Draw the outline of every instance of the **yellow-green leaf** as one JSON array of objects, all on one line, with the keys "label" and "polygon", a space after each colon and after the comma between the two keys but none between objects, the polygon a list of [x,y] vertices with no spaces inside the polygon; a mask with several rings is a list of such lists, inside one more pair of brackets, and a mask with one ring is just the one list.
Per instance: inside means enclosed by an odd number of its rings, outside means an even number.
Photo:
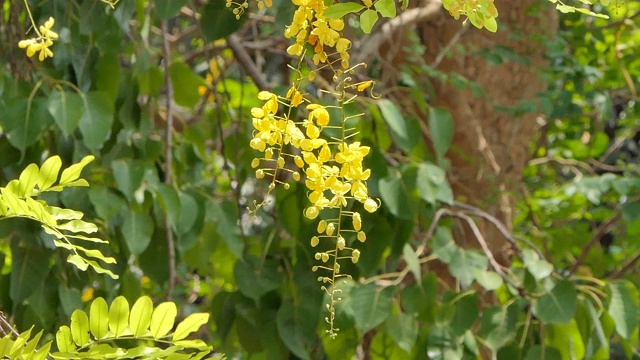
[{"label": "yellow-green leaf", "polygon": [[62,185],[68,185],[79,178],[84,167],[92,161],[93,161],[95,157],[91,155],[87,155],[80,162],[72,165],[67,168],[68,169],[63,170],[59,183]]},{"label": "yellow-green leaf", "polygon": [[177,309],[175,303],[171,302],[164,302],[157,306],[152,315],[151,319],[150,328],[152,336],[156,339],[160,338],[166,335],[173,327],[177,313]]},{"label": "yellow-green leaf", "polygon": [[90,308],[89,319],[89,324],[90,330],[93,335],[96,339],[100,339],[104,337],[108,331],[109,319],[109,313],[108,306],[104,298],[99,297],[95,299],[92,303]]},{"label": "yellow-green leaf", "polygon": [[74,352],[76,349],[72,337],[70,328],[66,326],[61,326],[56,334],[56,343],[58,348],[60,352]]},{"label": "yellow-green leaf", "polygon": [[361,14],[360,19],[360,26],[363,31],[365,34],[369,34],[377,21],[379,17],[377,11],[371,9],[367,9]]},{"label": "yellow-green leaf", "polygon": [[47,159],[42,165],[39,171],[37,182],[40,191],[44,191],[53,185],[57,179],[62,163],[62,162],[59,156],[54,156]]},{"label": "yellow-green leaf", "polygon": [[75,310],[71,316],[71,326],[70,324],[71,333],[74,343],[80,347],[88,343],[90,339],[89,332],[89,320],[87,315],[84,311],[80,310]]},{"label": "yellow-green leaf", "polygon": [[19,180],[19,191],[17,195],[21,197],[31,196],[37,181],[39,173],[39,169],[37,165],[32,163],[25,168],[20,175]]},{"label": "yellow-green leaf", "polygon": [[127,329],[129,321],[129,304],[123,296],[119,296],[113,301],[109,310],[109,328],[114,336],[117,337],[123,334],[123,332]]},{"label": "yellow-green leaf", "polygon": [[49,341],[39,349],[33,354],[31,360],[45,360],[47,357],[49,353],[52,343],[52,341]]},{"label": "yellow-green leaf", "polygon": [[131,309],[130,320],[129,326],[134,335],[140,337],[144,335],[148,329],[151,322],[151,318],[153,310],[153,303],[151,299],[147,296],[142,296],[136,301]]},{"label": "yellow-green leaf", "polygon": [[193,313],[179,323],[173,335],[173,341],[181,340],[185,338],[193,332],[197,331],[200,327],[208,322],[209,318],[209,313]]}]

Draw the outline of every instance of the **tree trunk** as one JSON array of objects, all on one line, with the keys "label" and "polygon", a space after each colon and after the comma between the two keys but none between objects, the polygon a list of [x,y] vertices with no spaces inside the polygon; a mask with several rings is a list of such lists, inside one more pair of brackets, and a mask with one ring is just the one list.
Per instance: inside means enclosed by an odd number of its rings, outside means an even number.
[{"label": "tree trunk", "polygon": [[[535,132],[537,113],[528,113],[522,116],[513,116],[494,107],[516,107],[520,101],[535,101],[536,94],[546,88],[540,74],[546,65],[543,56],[545,41],[556,32],[557,13],[546,0],[497,0],[499,31],[495,34],[474,28],[464,29],[461,23],[445,13],[437,19],[419,26],[418,30],[427,48],[426,60],[430,64],[440,61],[437,69],[449,73],[457,73],[478,84],[485,92],[479,96],[474,96],[469,89],[458,90],[446,82],[436,82],[433,105],[448,108],[454,120],[455,130],[452,147],[448,154],[451,164],[449,179],[457,199],[479,207],[502,221],[510,228],[512,221],[512,207],[519,190],[522,171],[530,157],[529,145]],[[510,264],[510,253],[507,241],[492,224],[479,222],[479,226],[487,243],[499,263],[506,265]],[[497,65],[488,64],[484,56],[474,53],[485,48],[491,50],[506,46],[525,59],[528,63],[509,60]],[[477,247],[478,242],[470,231],[457,234],[457,241],[463,246]],[[454,50],[460,44],[467,50],[462,55]],[[452,56],[442,57],[442,51],[452,51]]]}]

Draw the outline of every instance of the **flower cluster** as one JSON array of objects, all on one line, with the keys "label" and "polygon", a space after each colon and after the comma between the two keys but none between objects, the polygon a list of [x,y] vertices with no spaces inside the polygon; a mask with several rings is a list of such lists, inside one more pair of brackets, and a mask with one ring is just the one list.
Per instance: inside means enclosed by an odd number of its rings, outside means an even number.
[{"label": "flower cluster", "polygon": [[43,62],[47,57],[53,57],[53,52],[49,49],[53,44],[53,40],[58,39],[58,34],[51,29],[55,23],[54,18],[51,17],[42,25],[38,29],[34,27],[37,37],[20,41],[18,45],[21,48],[26,48],[27,56],[31,57],[39,52],[38,59]]},{"label": "flower cluster", "polygon": [[[261,179],[266,177],[270,179],[269,192],[281,183],[286,189],[290,185],[279,180],[278,171],[288,172],[295,181],[300,181],[302,172],[310,204],[302,214],[309,219],[321,218],[317,226],[318,235],[312,237],[310,246],[319,249],[314,258],[322,263],[313,267],[314,271],[326,270],[329,274],[318,277],[330,298],[329,309],[332,316],[326,320],[332,325],[329,332],[333,337],[337,330],[333,326],[334,307],[338,300],[339,289],[334,287],[338,278],[349,276],[340,273],[340,260],[348,259],[357,264],[361,252],[349,245],[356,241],[365,242],[367,237],[363,230],[361,213],[355,210],[357,202],[368,212],[375,212],[380,204],[368,195],[367,182],[372,171],[363,167],[363,159],[371,150],[359,142],[347,143],[345,134],[353,130],[346,127],[347,118],[342,118],[339,125],[332,124],[329,112],[325,106],[306,101],[296,86],[291,86],[285,98],[279,98],[274,94],[263,90],[258,96],[265,104],[251,110],[254,131],[250,146],[265,155],[252,161],[252,167],[257,168],[256,177]],[[309,116],[297,122],[290,119],[291,109],[308,102],[305,108]],[[326,140],[321,135],[323,130],[328,128],[340,129],[343,138]],[[279,115],[280,103],[288,106],[289,115]],[[287,166],[286,159],[293,160],[293,165]],[[297,154],[287,152],[288,145]]]},{"label": "flower cluster", "polygon": [[349,56],[348,51],[351,46],[350,40],[341,36],[339,32],[343,30],[345,25],[343,19],[328,19],[324,17],[324,13],[325,5],[323,0],[292,0],[294,4],[298,6],[294,13],[291,25],[286,28],[285,33],[285,37],[290,38],[295,38],[296,42],[287,48],[287,52],[291,55],[301,56],[303,54],[305,45],[309,44],[313,46],[314,52],[312,59],[315,65],[327,63],[330,59],[324,47],[333,47],[338,55],[343,69],[349,69]]}]

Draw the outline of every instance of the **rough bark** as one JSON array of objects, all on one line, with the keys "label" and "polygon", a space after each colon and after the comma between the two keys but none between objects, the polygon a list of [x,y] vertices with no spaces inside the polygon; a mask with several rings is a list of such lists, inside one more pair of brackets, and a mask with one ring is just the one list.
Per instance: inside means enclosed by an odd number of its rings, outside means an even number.
[{"label": "rough bark", "polygon": [[[455,130],[452,148],[448,154],[451,164],[449,178],[457,198],[481,208],[500,219],[510,227],[512,220],[512,208],[521,180],[522,171],[530,157],[529,144],[535,132],[537,114],[530,113],[520,117],[514,117],[495,108],[495,106],[514,107],[521,100],[535,100],[536,94],[546,88],[540,74],[546,64],[543,58],[544,40],[556,32],[556,11],[548,5],[548,1],[532,0],[497,0],[499,31],[495,34],[473,28],[461,30],[462,24],[446,14],[435,20],[419,26],[418,30],[427,48],[426,60],[431,64],[440,60],[438,70],[460,74],[480,85],[485,92],[482,96],[474,97],[469,90],[460,91],[445,82],[436,82],[433,106],[443,106],[449,110],[455,122]],[[510,261],[507,242],[492,225],[479,223],[483,234],[498,262],[507,265]],[[489,65],[483,56],[475,55],[473,50],[493,49],[497,46],[505,46],[529,59],[528,63],[510,61],[497,65]],[[467,49],[464,55],[456,54],[442,58],[441,53],[453,40]],[[463,245],[475,247],[477,242],[468,230],[456,239]],[[539,11],[532,11],[531,5],[538,7]]]}]

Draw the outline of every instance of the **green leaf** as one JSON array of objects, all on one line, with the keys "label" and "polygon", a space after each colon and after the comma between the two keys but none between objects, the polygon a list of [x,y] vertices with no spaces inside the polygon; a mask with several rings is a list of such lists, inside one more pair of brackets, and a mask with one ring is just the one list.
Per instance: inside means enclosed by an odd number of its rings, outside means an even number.
[{"label": "green leaf", "polygon": [[535,301],[532,308],[533,314],[544,324],[559,324],[568,323],[573,317],[575,313],[577,305],[577,296],[575,287],[571,281],[567,280],[562,280],[556,284],[551,291]]},{"label": "green leaf", "polygon": [[459,249],[453,239],[450,229],[445,227],[438,227],[435,234],[433,238],[433,250],[435,255],[443,262],[447,264],[450,264],[455,255],[458,253]]},{"label": "green leaf", "polygon": [[498,28],[498,25],[496,19],[492,17],[488,17],[487,19],[486,17],[483,24],[485,29],[486,28],[489,31],[493,33],[496,33]]},{"label": "green leaf", "polygon": [[43,191],[51,187],[56,181],[58,177],[62,162],[60,157],[56,155],[48,158],[42,165],[39,171],[37,182],[38,188]]},{"label": "green leaf", "polygon": [[21,173],[19,177],[19,181],[18,192],[16,195],[23,198],[28,196],[32,196],[33,191],[38,179],[39,171],[38,166],[32,163],[27,166]]},{"label": "green leaf", "polygon": [[237,19],[230,9],[225,7],[226,1],[210,1],[200,8],[200,26],[206,40],[210,42],[229,36],[239,29],[246,19],[246,16],[239,19]]},{"label": "green leaf", "polygon": [[346,15],[350,13],[355,13],[365,9],[365,6],[354,2],[346,2],[344,3],[336,3],[325,8],[325,9],[323,14],[325,18],[330,19],[337,19],[342,18]]},{"label": "green leaf", "polygon": [[510,342],[516,336],[516,323],[518,316],[518,311],[516,304],[509,306],[496,306],[490,307],[484,310],[480,323],[480,328],[477,335],[484,340],[483,343],[495,353],[501,348]]},{"label": "green leaf", "polygon": [[154,339],[159,339],[163,337],[169,333],[174,325],[177,314],[177,308],[174,302],[165,302],[158,305],[153,312],[151,319],[150,326],[150,330],[152,335]]},{"label": "green leaf", "polygon": [[377,102],[378,106],[385,121],[389,127],[394,142],[402,149],[409,152],[413,149],[418,139],[419,132],[410,131],[407,122],[394,103],[386,99],[382,99]]},{"label": "green leaf", "polygon": [[198,91],[198,86],[206,86],[206,83],[203,78],[199,76],[186,64],[182,62],[173,62],[169,68],[169,72],[174,90],[174,99],[176,104],[189,108],[194,108],[200,99],[200,95]]},{"label": "green leaf", "polygon": [[353,287],[349,294],[351,298],[351,305],[356,326],[363,334],[374,328],[385,321],[389,315],[393,304],[393,297],[394,287],[390,287],[380,288],[373,283]]},{"label": "green leaf", "polygon": [[15,305],[19,304],[36,290],[39,284],[44,281],[49,271],[49,263],[50,253],[38,248],[23,248],[17,245],[18,241],[12,241],[11,252],[12,259],[11,266],[10,279],[9,296]]},{"label": "green leaf", "polygon": [[540,280],[546,278],[552,274],[553,270],[553,265],[546,261],[540,259],[539,255],[534,251],[530,249],[524,249],[522,253],[524,263],[528,271],[536,280]]},{"label": "green leaf", "polygon": [[418,165],[417,175],[417,179],[416,181],[420,197],[424,200],[433,205],[436,205],[436,201],[440,201],[449,204],[453,204],[453,192],[447,180],[445,171],[441,168],[429,162],[425,162]]},{"label": "green leaf", "polygon": [[562,359],[583,359],[585,354],[585,345],[575,319],[570,319],[570,321],[565,324],[555,324],[545,327],[545,345],[556,349],[561,353]]},{"label": "green leaf", "polygon": [[84,105],[82,97],[76,93],[63,91],[56,91],[48,97],[48,110],[58,126],[62,131],[65,136],[69,136],[77,128],[82,116],[84,108]]},{"label": "green leaf", "polygon": [[177,231],[178,235],[184,235],[188,233],[193,227],[197,220],[198,216],[202,216],[199,213],[199,206],[197,202],[194,197],[189,194],[185,192],[179,192],[180,207],[180,214],[177,226]]},{"label": "green leaf", "polygon": [[379,0],[374,3],[375,10],[376,9],[383,17],[392,18],[396,16],[396,8],[395,1],[393,0]]},{"label": "green leaf", "polygon": [[209,320],[209,313],[194,313],[191,314],[181,322],[177,326],[172,338],[173,341],[176,341],[184,339],[190,334],[198,330],[202,325],[206,324]]},{"label": "green leaf", "polygon": [[481,269],[473,269],[473,275],[476,281],[485,289],[491,291],[497,289],[503,285],[503,281],[502,277],[498,274],[494,272]]},{"label": "green leaf", "polygon": [[135,302],[131,309],[129,324],[129,327],[133,333],[137,337],[142,337],[146,333],[149,328],[151,320],[153,309],[153,303],[151,299],[147,296],[142,296]]},{"label": "green leaf", "polygon": [[225,200],[221,202],[217,201],[208,201],[207,211],[211,213],[209,216],[211,220],[216,226],[216,231],[224,241],[229,249],[237,259],[242,258],[245,244],[241,236],[241,232],[237,222],[238,218],[238,210],[235,202]]},{"label": "green leaf", "polygon": [[447,109],[439,107],[431,107],[429,110],[429,127],[431,131],[431,139],[432,139],[439,165],[444,167],[444,157],[452,141],[454,132],[454,125],[452,117]]},{"label": "green leaf", "polygon": [[71,323],[70,327],[73,340],[76,345],[80,347],[88,343],[90,339],[89,333],[90,331],[89,326],[89,322],[87,314],[81,310],[75,310],[71,316]]},{"label": "green leaf", "polygon": [[470,286],[474,279],[474,270],[478,269],[483,270],[487,268],[488,260],[486,256],[478,251],[474,250],[467,250],[459,248],[453,255],[449,264],[449,269],[452,275],[459,279],[463,286]]},{"label": "green leaf", "polygon": [[538,360],[542,359],[549,360],[563,360],[562,354],[556,349],[552,347],[546,346],[535,345],[528,350],[526,355],[525,360]]},{"label": "green leaf", "polygon": [[122,231],[126,244],[132,255],[138,256],[144,252],[150,244],[154,229],[154,224],[152,219],[148,214],[134,210],[128,209],[124,215],[124,222],[122,226]]},{"label": "green leaf", "polygon": [[70,328],[66,326],[61,326],[56,334],[56,344],[60,352],[75,352],[76,348],[72,337]]},{"label": "green leaf", "polygon": [[415,277],[415,279],[422,279],[419,260],[415,252],[409,243],[406,243],[403,248],[403,256],[408,267]]},{"label": "green leaf", "polygon": [[103,144],[109,137],[114,116],[114,103],[105,92],[92,91],[85,95],[84,109],[79,124],[79,128],[82,135],[84,144],[90,149],[95,151],[101,148]]},{"label": "green leaf", "polygon": [[161,19],[166,20],[178,14],[180,10],[187,2],[187,0],[154,0],[155,8],[158,15]]},{"label": "green leaf", "polygon": [[22,151],[40,139],[40,138],[53,122],[53,120],[47,108],[47,98],[38,97],[29,102],[29,99],[12,99],[6,103],[9,104],[5,109],[0,108],[0,112],[3,114],[0,118],[0,125],[10,144],[14,147]]},{"label": "green leaf", "polygon": [[255,300],[259,300],[265,294],[280,287],[282,283],[283,275],[276,265],[273,261],[266,261],[262,263],[256,257],[248,257],[245,261],[239,260],[235,263],[234,274],[240,292],[246,296]]},{"label": "green leaf", "polygon": [[382,200],[384,206],[388,208],[391,213],[398,218],[408,220],[413,219],[413,211],[407,191],[407,187],[404,182],[400,172],[394,170],[389,173],[388,177],[379,180],[378,186]]},{"label": "green leaf", "polygon": [[378,18],[378,14],[375,10],[369,9],[367,9],[361,14],[360,19],[360,26],[363,31],[365,34],[369,34],[377,21],[379,17]]},{"label": "green leaf", "polygon": [[92,303],[90,308],[89,317],[89,327],[92,334],[96,339],[101,339],[106,335],[108,331],[109,317],[109,313],[108,306],[104,298],[98,297]]},{"label": "green leaf", "polygon": [[296,305],[291,301],[285,301],[278,310],[276,316],[276,323],[279,337],[291,352],[297,357],[304,360],[311,360],[309,354],[316,339],[314,331],[317,323],[312,319],[306,318],[303,314],[305,304],[301,303]]},{"label": "green leaf", "polygon": [[109,311],[109,328],[114,337],[118,337],[122,335],[128,327],[129,321],[129,304],[127,300],[122,296],[118,296],[112,301]]},{"label": "green leaf", "polygon": [[639,303],[640,296],[638,290],[632,283],[627,280],[621,280],[610,283],[608,287],[611,294],[608,310],[615,323],[616,332],[625,339],[629,339],[638,326],[640,310]]},{"label": "green leaf", "polygon": [[119,190],[123,193],[129,202],[136,200],[136,192],[141,188],[147,165],[145,162],[137,160],[118,160],[111,163],[113,175]]},{"label": "green leaf", "polygon": [[78,180],[84,167],[95,159],[95,157],[91,155],[87,155],[78,163],[74,164],[63,170],[62,174],[59,181],[59,185],[67,186],[77,180]]},{"label": "green leaf", "polygon": [[399,347],[409,353],[411,353],[418,337],[418,324],[413,316],[401,312],[399,313],[395,313],[390,315],[385,324],[386,329],[386,333],[390,335]]},{"label": "green leaf", "polygon": [[100,55],[95,66],[95,81],[96,89],[108,95],[113,103],[117,98],[120,85],[120,55],[116,49],[115,49]]},{"label": "green leaf", "polygon": [[170,185],[162,183],[158,187],[156,192],[160,201],[160,204],[167,215],[169,220],[172,227],[175,232],[178,226],[181,213],[181,205],[180,198],[178,195],[178,193],[174,187]]}]

